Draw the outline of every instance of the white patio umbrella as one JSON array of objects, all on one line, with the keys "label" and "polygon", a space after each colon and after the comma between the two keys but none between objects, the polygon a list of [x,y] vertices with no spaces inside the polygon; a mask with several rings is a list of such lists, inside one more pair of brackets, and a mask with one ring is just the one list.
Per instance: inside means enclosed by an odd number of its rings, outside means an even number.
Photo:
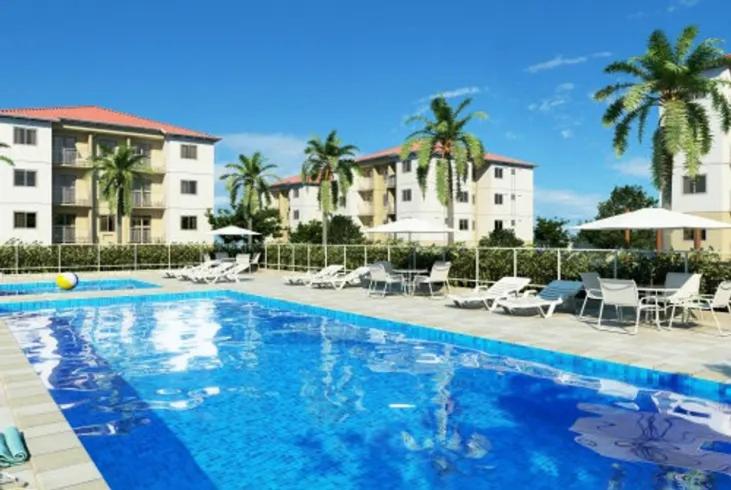
[{"label": "white patio umbrella", "polygon": [[260,233],[247,229],[232,225],[217,229],[211,230],[208,234],[216,236],[241,236],[260,235]]},{"label": "white patio umbrella", "polygon": [[[680,229],[692,229],[696,230],[694,243],[696,248],[700,248],[700,239],[698,231],[702,229],[718,229],[731,228],[731,223],[723,222],[690,214],[676,212],[661,208],[644,208],[638,210],[587,223],[574,227],[580,230],[596,231],[603,230],[657,230]],[[658,248],[661,246],[658,233]]]}]

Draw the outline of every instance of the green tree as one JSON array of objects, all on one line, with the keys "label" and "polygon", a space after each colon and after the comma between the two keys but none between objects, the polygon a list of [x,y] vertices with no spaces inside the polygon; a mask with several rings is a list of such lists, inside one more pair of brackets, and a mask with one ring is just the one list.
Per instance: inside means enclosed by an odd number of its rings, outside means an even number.
[{"label": "green tree", "polygon": [[[2,161],[10,165],[10,166],[14,166],[14,164],[13,160],[6,156],[0,155],[0,161]],[[8,145],[4,143],[0,142],[0,148],[9,148],[9,145]]]},{"label": "green tree", "polygon": [[[341,215],[336,215],[331,217],[328,224],[329,232],[329,244],[358,244],[365,243],[366,240],[358,225],[350,217]],[[306,223],[300,223],[290,236],[290,242],[295,243],[321,243],[323,230],[322,222],[317,220],[312,220]]]},{"label": "green tree", "polygon": [[493,230],[489,235],[482,237],[479,241],[479,247],[520,247],[524,245],[524,241],[516,237],[513,229],[503,228]]},{"label": "green tree", "polygon": [[603,115],[603,124],[614,127],[613,146],[618,157],[625,153],[632,124],[637,123],[638,139],[642,141],[647,119],[654,109],[659,109],[660,116],[652,138],[653,149],[651,170],[654,184],[661,192],[663,206],[670,208],[672,201],[672,179],[675,157],[682,152],[686,173],[692,177],[697,174],[701,157],[710,151],[713,137],[710,129],[708,112],[701,99],[709,99],[711,108],[719,114],[723,132],[731,130],[731,103],[723,92],[731,85],[730,81],[708,78],[708,70],[731,66],[731,59],[727,58],[716,39],[706,39],[694,46],[699,30],[693,25],[684,29],[673,46],[661,30],[654,31],[649,38],[647,50],[644,54],[612,63],[605,68],[605,73],[629,75],[633,80],[613,83],[595,93],[595,100],[602,101],[613,98]]},{"label": "green tree", "polygon": [[[221,180],[225,180],[230,196],[231,208],[243,211],[247,228],[262,233],[252,227],[254,216],[258,210],[263,208],[271,202],[271,196],[269,188],[269,181],[277,177],[269,172],[277,165],[268,164],[260,152],[255,152],[251,157],[242,154],[238,156],[239,162],[229,163],[224,167],[231,171],[221,176]],[[250,250],[253,243],[253,236],[249,234],[248,243]]]},{"label": "green tree", "polygon": [[[217,210],[214,214],[208,213],[208,219],[212,228],[221,228],[229,225],[242,227],[251,226],[261,235],[254,236],[252,245],[255,243],[264,241],[267,237],[277,238],[281,236],[281,221],[278,209],[270,208],[257,209],[251,217],[247,216],[242,206],[238,205],[234,210],[226,209]],[[239,237],[221,236],[222,240],[226,243],[230,243],[238,241]]]},{"label": "green tree", "polygon": [[355,154],[358,150],[357,146],[342,144],[335,130],[332,130],[323,142],[318,136],[307,141],[305,152],[306,158],[302,168],[302,182],[316,182],[319,186],[318,196],[322,215],[323,228],[322,233],[322,244],[326,245],[328,241],[328,219],[332,210],[336,205],[339,195],[346,196],[354,178],[354,173],[359,171],[354,159]]},{"label": "green tree", "polygon": [[[657,199],[648,195],[640,185],[627,185],[625,186],[618,186],[613,189],[608,199],[599,203],[595,219],[601,219],[648,207],[656,207]],[[577,235],[576,242],[587,243],[596,248],[614,249],[626,247],[625,232],[621,230],[587,231],[582,231]],[[653,230],[638,230],[632,232],[630,246],[634,248],[643,248],[650,249],[654,248],[655,236]]]},{"label": "green tree", "polygon": [[534,229],[534,244],[538,246],[560,248],[567,247],[570,241],[570,236],[568,230],[564,227],[568,224],[568,220],[557,218],[548,218],[538,217]]},{"label": "green tree", "polygon": [[98,176],[98,182],[101,195],[107,202],[111,211],[116,215],[116,222],[117,240],[120,245],[123,239],[122,228],[122,218],[131,212],[132,203],[131,195],[136,179],[149,174],[149,170],[144,162],[146,157],[131,146],[121,145],[114,149],[102,148],[102,154],[94,159],[94,169]]},{"label": "green tree", "polygon": [[[422,193],[425,192],[429,167],[434,159],[437,197],[440,203],[447,207],[447,220],[449,228],[454,228],[454,201],[459,190],[469,175],[469,162],[473,163],[475,171],[484,165],[484,145],[480,139],[465,129],[468,123],[477,119],[486,119],[486,114],[482,112],[474,112],[463,116],[463,112],[473,100],[469,97],[459,104],[456,109],[452,108],[445,98],[441,96],[432,99],[430,106],[433,119],[423,115],[414,115],[408,119],[407,123],[419,122],[423,127],[409,135],[401,147],[401,160],[407,160],[412,152],[416,151],[418,164],[417,177]],[[449,242],[453,244],[453,233],[449,233]]]}]

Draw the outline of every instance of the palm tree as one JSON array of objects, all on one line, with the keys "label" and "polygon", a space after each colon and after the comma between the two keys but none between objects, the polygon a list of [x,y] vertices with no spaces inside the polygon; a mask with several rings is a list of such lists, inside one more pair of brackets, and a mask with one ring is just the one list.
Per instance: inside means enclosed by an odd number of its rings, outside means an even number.
[{"label": "palm tree", "polygon": [[[434,160],[436,179],[436,191],[439,202],[447,208],[447,218],[449,227],[454,228],[454,202],[462,184],[469,175],[469,162],[473,162],[475,171],[484,165],[484,146],[481,140],[473,134],[464,130],[468,123],[474,120],[487,118],[484,112],[473,112],[463,116],[463,112],[472,101],[470,97],[462,101],[454,110],[443,96],[432,99],[430,107],[433,119],[421,114],[410,117],[406,123],[419,122],[424,126],[407,137],[401,148],[401,160],[405,160],[416,150],[418,159],[417,177],[422,193],[424,194],[430,165]],[[449,233],[449,242],[453,243],[453,233]]]},{"label": "palm tree", "polygon": [[[269,180],[276,178],[273,174],[267,173],[277,165],[267,163],[267,162],[260,152],[256,152],[250,157],[239,155],[239,161],[235,163],[229,163],[224,167],[232,171],[220,177],[225,181],[230,194],[231,207],[235,209],[239,204],[242,208],[250,230],[253,225],[253,215],[260,209],[271,202],[271,195],[269,189]],[[249,250],[251,250],[253,237],[249,235],[248,240]]]},{"label": "palm tree", "polygon": [[144,163],[146,156],[137,151],[134,147],[123,145],[112,150],[104,148],[102,154],[94,159],[94,169],[98,174],[100,193],[107,202],[111,211],[115,213],[116,219],[117,240],[120,245],[122,242],[122,217],[130,213],[131,209],[131,193],[134,185],[135,179],[148,174],[149,171]]},{"label": "palm tree", "polygon": [[310,182],[319,183],[318,196],[322,213],[323,233],[322,238],[323,246],[327,245],[328,219],[330,212],[337,202],[339,195],[346,196],[349,188],[353,184],[354,172],[360,172],[355,163],[354,157],[358,149],[355,145],[343,145],[333,129],[323,142],[318,136],[308,141],[305,150],[306,159],[302,168],[302,183]]},{"label": "palm tree", "polygon": [[604,113],[603,124],[614,127],[613,146],[618,157],[625,153],[631,126],[636,123],[640,142],[644,134],[647,118],[656,107],[661,115],[653,135],[652,174],[654,184],[661,192],[663,207],[670,208],[672,201],[672,178],[675,155],[683,153],[685,171],[692,178],[698,173],[701,157],[710,151],[713,137],[709,125],[709,114],[700,99],[709,99],[711,108],[720,115],[721,126],[727,133],[731,127],[731,104],[723,93],[725,88],[731,86],[729,81],[709,78],[707,71],[731,65],[731,59],[725,57],[717,39],[706,39],[694,46],[698,31],[697,27],[689,26],[684,29],[673,46],[663,31],[655,30],[649,39],[645,54],[609,64],[604,70],[607,74],[622,74],[631,76],[633,80],[610,84],[597,92],[594,97],[598,102],[614,97]]},{"label": "palm tree", "polygon": [[[0,156],[0,161],[2,161],[10,165],[10,166],[14,166],[14,164],[13,160],[8,157],[1,155]],[[0,148],[9,148],[9,145],[4,143],[0,142]]]}]

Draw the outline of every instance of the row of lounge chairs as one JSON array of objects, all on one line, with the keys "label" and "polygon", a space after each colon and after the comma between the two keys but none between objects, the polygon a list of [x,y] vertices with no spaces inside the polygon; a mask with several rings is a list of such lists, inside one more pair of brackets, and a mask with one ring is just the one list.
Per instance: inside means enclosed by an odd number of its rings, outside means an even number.
[{"label": "row of lounge chairs", "polygon": [[172,278],[182,280],[186,280],[197,283],[203,283],[212,284],[220,282],[239,282],[241,273],[252,272],[258,265],[260,257],[259,252],[251,258],[248,254],[240,254],[234,260],[230,260],[219,255],[214,259],[207,258],[203,263],[193,266],[176,269],[167,270],[163,272],[163,278]]}]

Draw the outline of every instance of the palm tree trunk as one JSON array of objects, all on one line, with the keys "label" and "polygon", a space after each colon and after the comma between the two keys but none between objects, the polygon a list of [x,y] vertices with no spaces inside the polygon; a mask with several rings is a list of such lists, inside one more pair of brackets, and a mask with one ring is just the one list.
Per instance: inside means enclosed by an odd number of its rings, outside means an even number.
[{"label": "palm tree trunk", "polygon": [[322,216],[322,243],[323,247],[326,247],[328,242],[328,216],[327,212],[323,211]]},{"label": "palm tree trunk", "polygon": [[[447,225],[454,230],[455,212],[455,202],[457,191],[457,185],[456,166],[454,161],[449,154],[449,169],[450,185],[447,209]],[[454,231],[448,233],[448,245],[454,244],[454,238],[455,234]]]},{"label": "palm tree trunk", "polygon": [[[248,252],[250,253],[252,252],[253,242],[253,235],[249,234],[248,237]],[[253,217],[250,215],[247,222],[249,230],[254,231],[252,230],[253,224]]]},{"label": "palm tree trunk", "polygon": [[672,154],[666,153],[665,158],[663,182],[663,187],[661,190],[661,195],[662,207],[669,210],[672,209],[672,191],[673,171],[674,159]]},{"label": "palm tree trunk", "polygon": [[117,199],[116,219],[117,225],[117,241],[120,246],[123,242],[122,228],[122,224],[123,204],[124,204],[122,191],[123,190],[119,189]]}]

